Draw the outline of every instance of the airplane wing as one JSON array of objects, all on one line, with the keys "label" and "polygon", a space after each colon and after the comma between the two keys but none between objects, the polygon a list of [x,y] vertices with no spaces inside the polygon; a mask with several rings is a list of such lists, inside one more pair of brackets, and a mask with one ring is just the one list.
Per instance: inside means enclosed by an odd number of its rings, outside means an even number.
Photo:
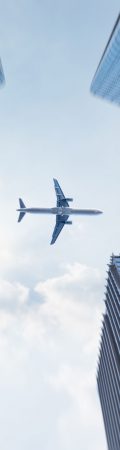
[{"label": "airplane wing", "polygon": [[69,207],[68,201],[67,201],[63,192],[57,180],[56,179],[52,179],[54,180],[54,185],[57,198],[57,207],[66,206],[64,207]]},{"label": "airplane wing", "polygon": [[61,216],[57,215],[56,218],[56,223],[53,233],[51,243],[51,245],[54,244],[59,235],[62,230],[62,229],[67,221],[67,220],[69,216],[67,214],[67,216],[65,215]]}]

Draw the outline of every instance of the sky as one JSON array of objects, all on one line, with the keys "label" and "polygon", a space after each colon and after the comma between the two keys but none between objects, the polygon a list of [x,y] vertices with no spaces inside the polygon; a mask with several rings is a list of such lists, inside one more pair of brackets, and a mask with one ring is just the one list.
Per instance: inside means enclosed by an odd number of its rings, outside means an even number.
[{"label": "sky", "polygon": [[[120,162],[119,139],[119,108],[90,94],[90,85],[101,56],[119,12],[119,1],[103,0],[101,2],[74,0],[65,1],[11,0],[0,1],[0,52],[6,80],[5,86],[0,92],[0,206],[1,210],[0,227],[0,449],[5,450],[39,450],[79,450],[106,450],[106,441],[96,382],[96,376],[104,303],[107,264],[112,253],[118,254],[120,249],[120,213],[119,200],[120,196],[119,173]],[[65,194],[74,198],[74,207],[101,209],[105,214],[97,217],[74,218],[72,227],[65,227],[55,245],[51,247],[50,243],[55,220],[54,216],[26,216],[21,223],[17,224],[18,197],[22,198],[27,206],[53,207],[56,203],[53,181],[53,177],[57,178]]]}]

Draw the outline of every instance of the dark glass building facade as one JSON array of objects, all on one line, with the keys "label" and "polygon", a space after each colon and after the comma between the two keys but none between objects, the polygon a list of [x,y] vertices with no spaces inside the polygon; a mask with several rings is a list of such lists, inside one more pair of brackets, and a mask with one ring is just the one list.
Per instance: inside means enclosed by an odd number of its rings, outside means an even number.
[{"label": "dark glass building facade", "polygon": [[120,104],[120,13],[116,22],[112,32],[101,59],[93,79],[91,86],[91,92],[95,95],[99,96],[108,100],[115,103]]},{"label": "dark glass building facade", "polygon": [[102,333],[98,366],[97,377],[97,381],[99,394],[101,405],[107,440],[109,450],[120,450],[120,256],[116,256],[112,255],[111,259],[108,272],[108,276],[106,290],[106,296],[105,301],[106,309],[103,321]]},{"label": "dark glass building facade", "polygon": [[0,85],[2,85],[5,81],[5,79],[2,65],[1,58],[0,61]]}]

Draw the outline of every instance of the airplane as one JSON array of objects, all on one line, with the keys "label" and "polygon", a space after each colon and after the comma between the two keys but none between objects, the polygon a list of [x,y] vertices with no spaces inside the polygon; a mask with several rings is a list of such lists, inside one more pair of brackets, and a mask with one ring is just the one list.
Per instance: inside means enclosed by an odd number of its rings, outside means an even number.
[{"label": "airplane", "polygon": [[87,209],[76,209],[70,208],[69,203],[69,202],[73,201],[73,199],[65,196],[57,180],[53,179],[57,199],[57,203],[56,207],[48,208],[27,208],[21,198],[19,199],[20,207],[20,208],[16,210],[20,213],[18,218],[18,222],[22,222],[21,221],[26,213],[39,214],[52,214],[56,215],[56,222],[54,230],[52,236],[51,245],[53,245],[58,237],[64,226],[65,225],[71,225],[72,221],[68,220],[69,216],[72,215],[97,215],[102,213],[103,212],[99,210]]}]

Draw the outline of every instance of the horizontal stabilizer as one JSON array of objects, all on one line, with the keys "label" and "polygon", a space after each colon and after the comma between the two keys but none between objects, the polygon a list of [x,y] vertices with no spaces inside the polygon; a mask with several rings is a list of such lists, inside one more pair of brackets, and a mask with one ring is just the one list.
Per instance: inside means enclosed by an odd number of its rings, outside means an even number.
[{"label": "horizontal stabilizer", "polygon": [[20,212],[18,220],[18,222],[22,222],[21,221],[23,218],[25,214],[25,212]]},{"label": "horizontal stabilizer", "polygon": [[22,222],[20,221],[22,220],[24,216],[26,211],[26,207],[22,199],[20,197],[19,199],[20,209],[17,210],[20,211],[19,218],[18,217],[18,222]]},{"label": "horizontal stabilizer", "polygon": [[22,199],[20,197],[19,199],[20,207],[21,209],[26,208],[26,207]]}]

